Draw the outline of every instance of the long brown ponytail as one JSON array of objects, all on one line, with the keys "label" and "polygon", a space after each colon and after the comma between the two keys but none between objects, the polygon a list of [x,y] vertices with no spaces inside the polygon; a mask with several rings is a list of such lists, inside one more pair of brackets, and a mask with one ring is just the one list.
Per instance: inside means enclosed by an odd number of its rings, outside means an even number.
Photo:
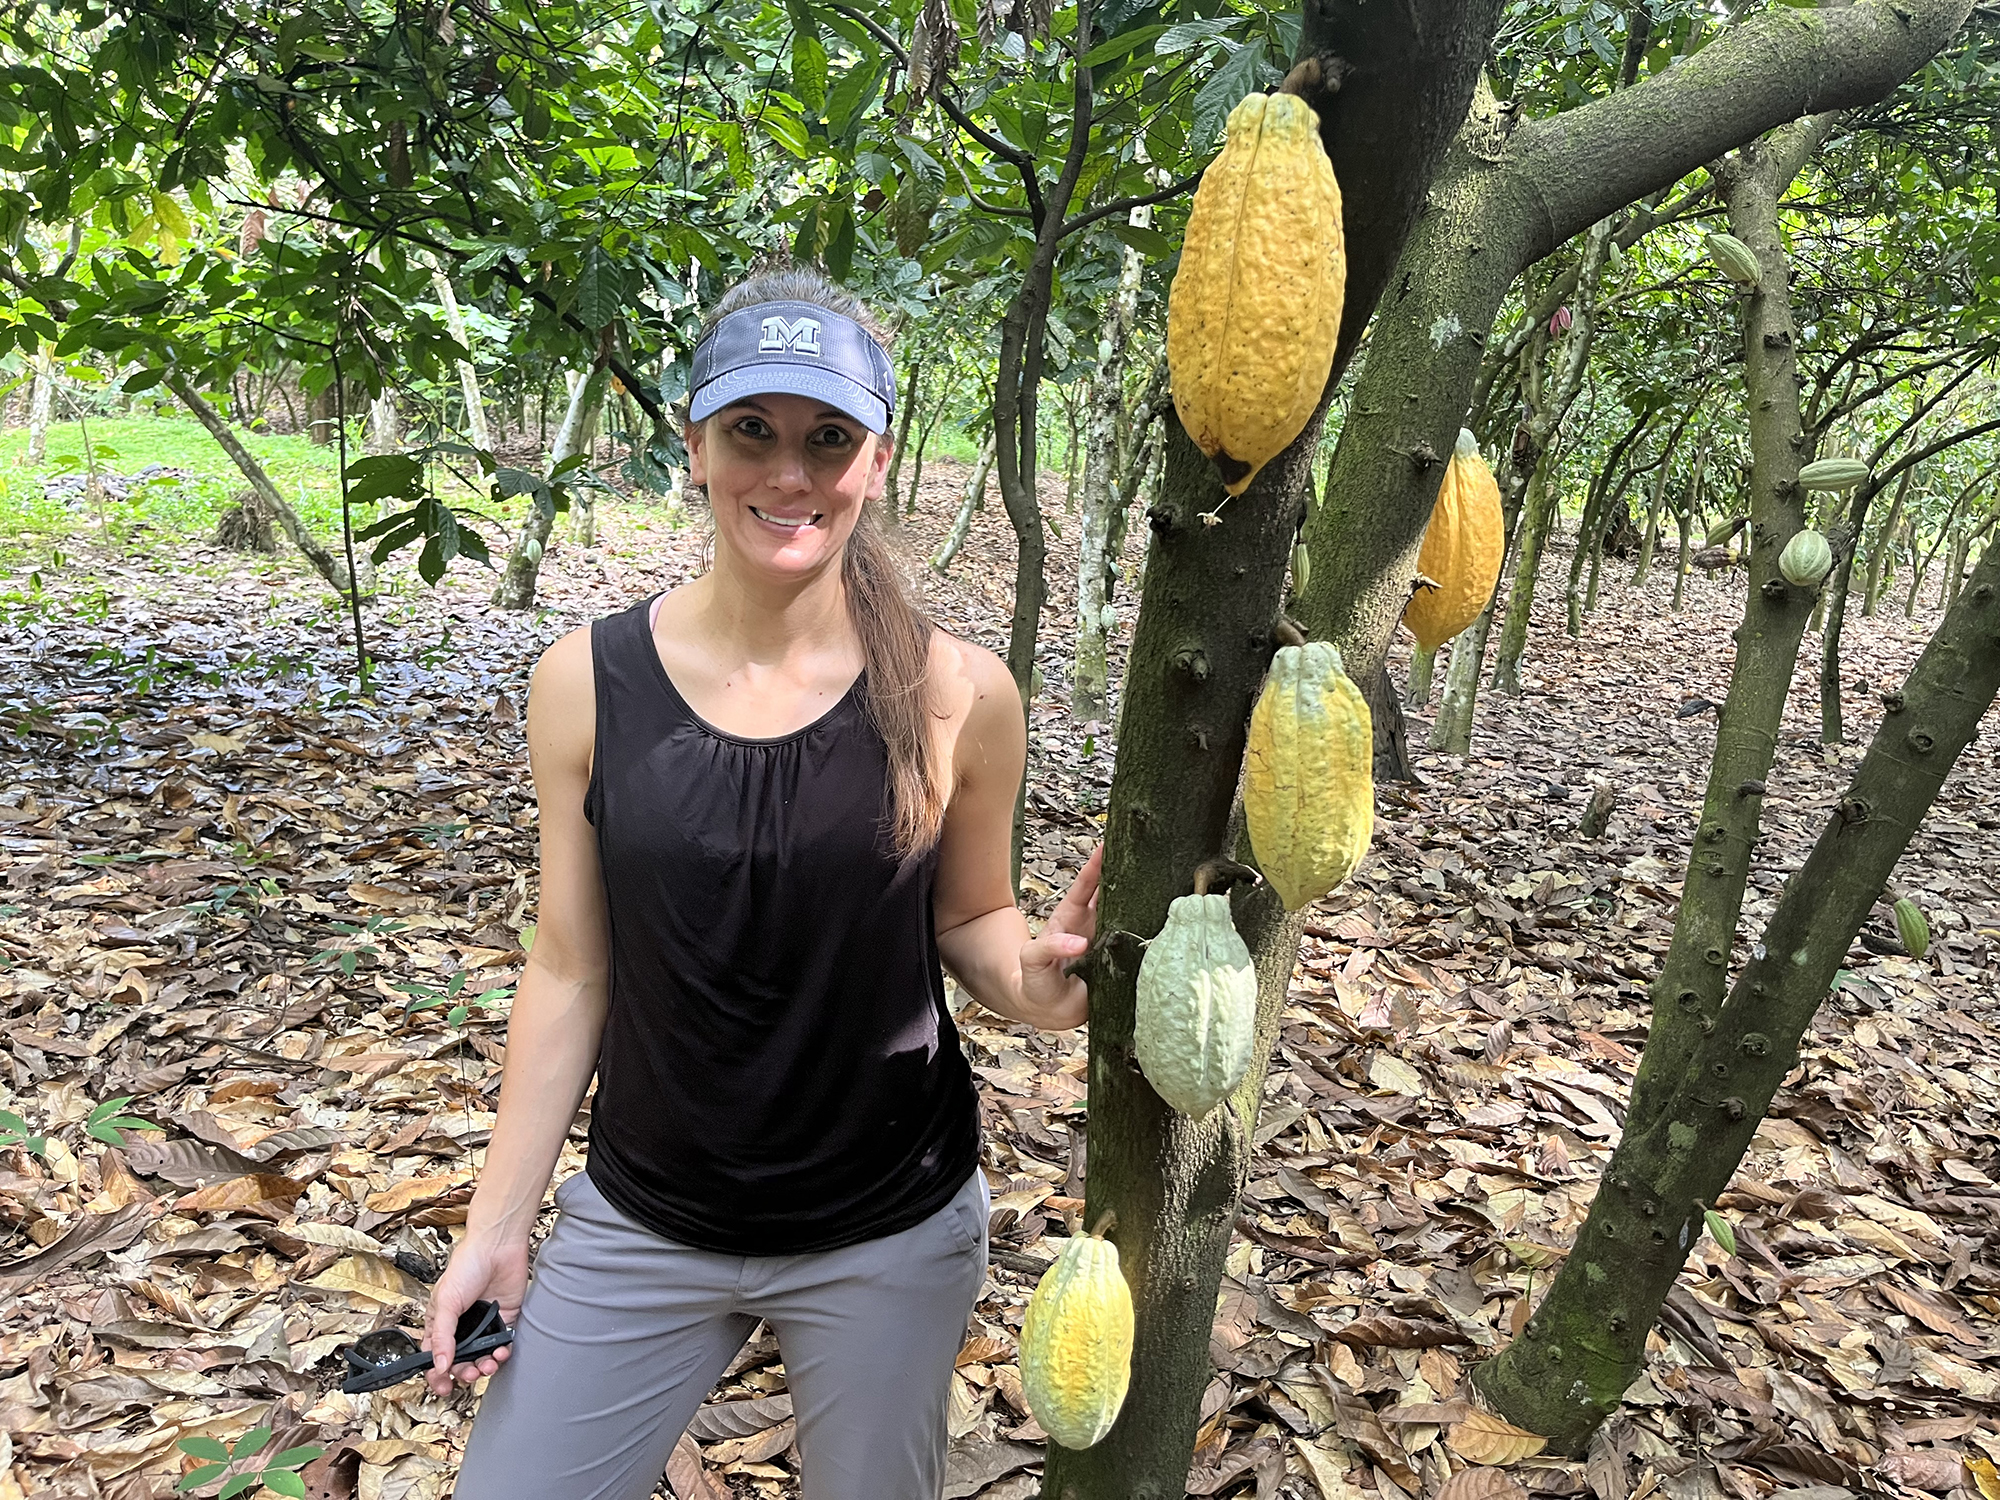
[{"label": "long brown ponytail", "polygon": [[[891,834],[895,854],[905,859],[929,849],[938,839],[950,790],[930,680],[929,655],[933,623],[916,603],[897,566],[872,506],[864,506],[844,549],[842,575],[849,617],[862,648],[866,668],[862,704],[887,749]],[[757,272],[730,289],[707,315],[704,336],[721,317],[745,307],[776,301],[808,302],[855,321],[887,350],[893,342],[881,323],[862,302],[815,269],[801,266]]]}]

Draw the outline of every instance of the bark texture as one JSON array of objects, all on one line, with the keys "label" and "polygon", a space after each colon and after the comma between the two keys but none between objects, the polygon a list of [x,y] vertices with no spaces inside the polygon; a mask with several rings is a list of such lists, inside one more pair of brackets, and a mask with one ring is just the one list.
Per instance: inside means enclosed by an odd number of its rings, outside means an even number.
[{"label": "bark texture", "polygon": [[1798,1062],[1797,1048],[1868,911],[1881,896],[1897,861],[2000,687],[2000,547],[1991,547],[1895,699],[1852,782],[1804,864],[1788,882],[1759,945],[1710,1028],[1664,1083],[1659,1102],[1643,1121],[1632,1115],[1571,1255],[1520,1337],[1495,1360],[1475,1370],[1474,1382],[1510,1420],[1548,1436],[1555,1451],[1578,1453],[1644,1364],[1646,1336],[1703,1223],[1702,1210],[1726,1187],[1780,1083]]},{"label": "bark texture", "polygon": [[[326,582],[343,595],[353,592],[347,563],[320,544],[271,478],[222,417],[178,369],[169,367],[162,381],[204,427],[242,473],[258,503]],[[374,592],[373,569],[358,565],[360,592],[365,595]]]},{"label": "bark texture", "polygon": [[[498,608],[527,609],[534,604],[539,567],[552,532],[556,513],[553,503],[539,495],[533,500],[491,600]],[[594,431],[596,416],[608,387],[610,371],[607,361],[601,356],[589,372],[576,382],[550,457],[552,469],[583,451]]]},{"label": "bark texture", "polygon": [[[469,357],[457,362],[466,416],[466,429],[473,447],[486,452],[491,452],[491,439],[484,410],[482,392],[475,367]],[[470,356],[471,346],[467,325],[450,281],[441,269],[433,272],[433,286],[445,316],[447,328],[453,338]]]}]

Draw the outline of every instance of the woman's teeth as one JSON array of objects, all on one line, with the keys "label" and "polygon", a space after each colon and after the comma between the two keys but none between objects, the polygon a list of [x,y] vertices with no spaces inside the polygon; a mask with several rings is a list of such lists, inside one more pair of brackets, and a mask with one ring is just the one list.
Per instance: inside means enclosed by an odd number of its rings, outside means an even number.
[{"label": "woman's teeth", "polygon": [[793,529],[797,529],[816,523],[820,518],[820,513],[792,516],[781,516],[773,515],[753,506],[749,508],[754,516],[768,523]]}]

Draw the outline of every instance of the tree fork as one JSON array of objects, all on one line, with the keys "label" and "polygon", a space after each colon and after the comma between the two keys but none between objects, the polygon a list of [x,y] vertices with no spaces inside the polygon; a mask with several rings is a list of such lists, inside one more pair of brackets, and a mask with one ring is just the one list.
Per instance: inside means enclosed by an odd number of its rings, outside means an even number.
[{"label": "tree fork", "polygon": [[2000,689],[2000,546],[1990,546],[1964,592],[1924,651],[1804,865],[1788,880],[1756,955],[1746,964],[1712,1030],[1702,1037],[1648,1122],[1629,1129],[1611,1161],[1576,1246],[1518,1340],[1474,1374],[1474,1383],[1507,1419],[1548,1436],[1557,1452],[1579,1453],[1644,1365],[1646,1337],[1702,1225],[1702,1208],[1726,1188],[1858,931],[1960,754]]}]

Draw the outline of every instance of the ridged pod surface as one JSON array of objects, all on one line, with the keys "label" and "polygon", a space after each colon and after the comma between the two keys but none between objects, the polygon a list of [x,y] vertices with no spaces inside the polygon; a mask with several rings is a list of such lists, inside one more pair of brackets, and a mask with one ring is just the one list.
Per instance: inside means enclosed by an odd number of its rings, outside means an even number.
[{"label": "ridged pod surface", "polygon": [[1925,915],[1915,902],[1906,897],[1900,897],[1894,902],[1893,912],[1900,938],[1911,957],[1920,960],[1927,956],[1930,943],[1930,929]]},{"label": "ridged pod surface", "polygon": [[1114,1424],[1128,1389],[1134,1328],[1133,1304],[1115,1248],[1096,1234],[1074,1236],[1040,1280],[1025,1313],[1020,1348],[1022,1389],[1033,1415],[1053,1440],[1072,1449],[1086,1449],[1100,1440]]},{"label": "ridged pod surface", "polygon": [[1194,894],[1174,899],[1162,930],[1148,944],[1137,979],[1134,1043],[1141,1069],[1154,1090],[1175,1109],[1198,1120],[1240,1084],[1250,1065],[1256,1019],[1257,982],[1250,952],[1234,926],[1228,898],[1220,894]]},{"label": "ridged pod surface", "polygon": [[1778,569],[1781,576],[1795,587],[1816,588],[1831,571],[1833,558],[1829,540],[1816,530],[1802,529],[1793,536],[1780,554]]},{"label": "ridged pod surface", "polygon": [[1346,273],[1339,188],[1319,137],[1318,115],[1296,95],[1246,95],[1229,114],[1225,147],[1206,170],[1193,201],[1169,301],[1168,360],[1175,407],[1189,436],[1216,464],[1229,494],[1241,494],[1261,467],[1288,446],[1308,422],[1326,385],[1339,334]]},{"label": "ridged pod surface", "polygon": [[1418,573],[1438,584],[1436,588],[1419,587],[1407,604],[1403,619],[1423,649],[1433,651],[1472,624],[1489,601],[1498,578],[1505,542],[1501,502],[1496,482],[1469,430],[1462,429],[1433,508],[1418,560]]},{"label": "ridged pod surface", "polygon": [[1761,264],[1754,251],[1738,238],[1724,233],[1712,233],[1706,236],[1706,248],[1713,262],[1733,281],[1747,288],[1757,288],[1761,279]]},{"label": "ridged pod surface", "polygon": [[1295,910],[1340,885],[1369,847],[1373,815],[1371,714],[1358,686],[1345,675],[1337,648],[1323,641],[1279,648],[1251,716],[1246,754],[1244,805],[1247,830],[1260,868],[1288,910]]},{"label": "ridged pod surface", "polygon": [[1806,465],[1799,472],[1799,484],[1806,489],[1835,490],[1851,489],[1866,481],[1870,470],[1866,462],[1851,458],[1834,457],[1820,459]]}]

